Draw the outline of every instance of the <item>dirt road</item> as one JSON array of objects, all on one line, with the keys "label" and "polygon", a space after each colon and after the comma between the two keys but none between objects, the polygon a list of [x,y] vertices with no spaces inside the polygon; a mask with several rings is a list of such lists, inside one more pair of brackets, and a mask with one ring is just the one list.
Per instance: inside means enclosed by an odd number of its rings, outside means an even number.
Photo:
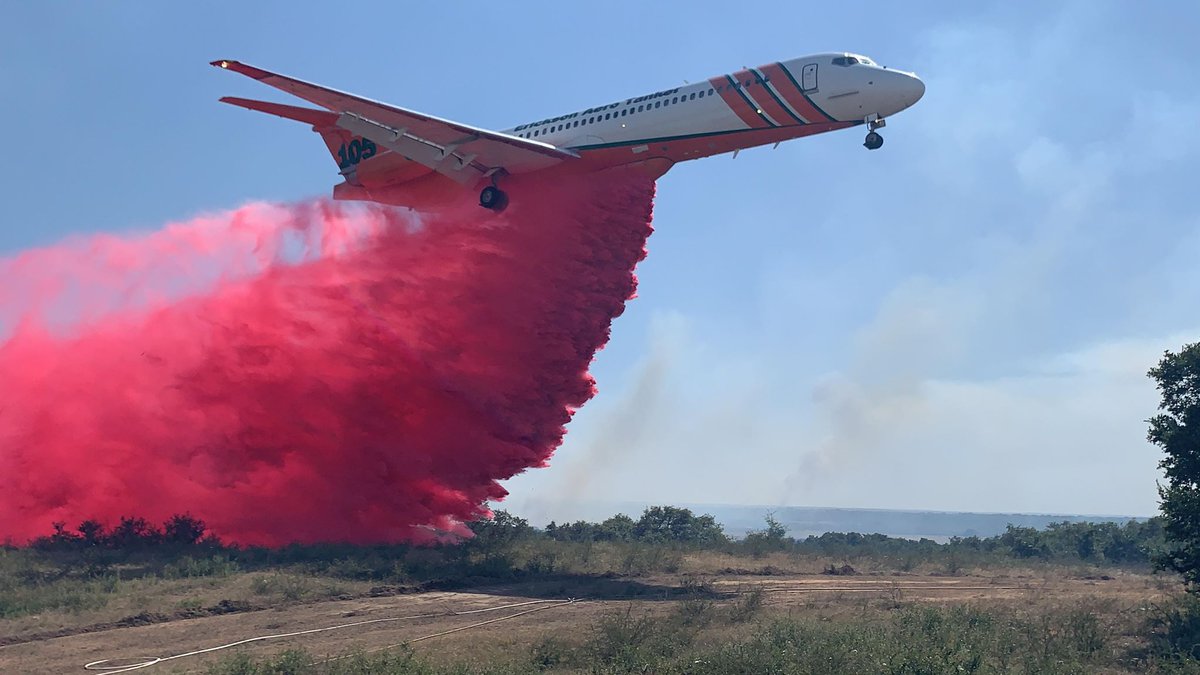
[{"label": "dirt road", "polygon": [[1034,575],[1004,575],[949,577],[914,575],[874,576],[776,575],[771,576],[729,574],[703,577],[673,576],[633,579],[578,578],[478,588],[468,592],[431,592],[311,603],[130,626],[77,626],[56,637],[11,635],[9,640],[23,640],[0,648],[0,673],[47,673],[84,672],[83,664],[103,659],[114,659],[109,665],[165,658],[258,637],[312,631],[304,634],[250,642],[237,647],[163,661],[136,673],[200,673],[210,664],[240,650],[260,656],[300,647],[319,657],[335,657],[353,651],[373,651],[409,641],[417,651],[448,660],[484,660],[488,655],[529,646],[550,635],[579,634],[605,614],[628,608],[645,612],[667,611],[681,599],[702,595],[717,603],[734,602],[739,595],[761,588],[765,607],[772,611],[834,614],[890,603],[926,602],[949,603],[974,602],[1001,603],[1061,602],[1100,597],[1124,604],[1146,603],[1163,594],[1153,577],[1129,574],[1108,578],[1040,578]]}]

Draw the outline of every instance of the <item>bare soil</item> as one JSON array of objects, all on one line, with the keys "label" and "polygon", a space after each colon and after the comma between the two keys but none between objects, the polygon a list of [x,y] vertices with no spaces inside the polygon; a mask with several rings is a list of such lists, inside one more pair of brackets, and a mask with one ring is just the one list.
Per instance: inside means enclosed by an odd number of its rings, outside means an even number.
[{"label": "bare soil", "polygon": [[[127,664],[154,657],[164,658],[262,636],[326,629],[302,635],[251,642],[234,648],[168,660],[137,673],[202,673],[208,665],[241,649],[257,657],[300,646],[318,657],[335,657],[354,651],[372,651],[410,642],[416,651],[439,661],[478,661],[513,650],[523,650],[551,635],[578,640],[600,617],[616,611],[667,612],[686,598],[706,597],[718,605],[736,602],[738,597],[756,588],[764,590],[764,613],[830,617],[886,610],[902,603],[967,603],[1024,606],[1086,603],[1099,613],[1136,611],[1164,598],[1172,587],[1156,576],[1111,571],[1095,574],[1046,569],[973,571],[966,576],[940,576],[935,573],[803,574],[768,567],[748,570],[733,568],[636,578],[571,576],[534,582],[482,586],[464,591],[411,593],[401,588],[369,588],[351,585],[339,596],[308,602],[291,602],[281,599],[229,600],[223,609],[218,599],[247,581],[235,578],[220,586],[194,589],[203,600],[172,612],[135,612],[136,607],[121,605],[128,615],[117,618],[85,614],[38,617],[0,623],[0,673],[47,673],[84,672],[83,664],[106,658]],[[460,612],[511,606],[506,609],[470,614]],[[551,602],[573,598],[579,600],[571,605]]]}]

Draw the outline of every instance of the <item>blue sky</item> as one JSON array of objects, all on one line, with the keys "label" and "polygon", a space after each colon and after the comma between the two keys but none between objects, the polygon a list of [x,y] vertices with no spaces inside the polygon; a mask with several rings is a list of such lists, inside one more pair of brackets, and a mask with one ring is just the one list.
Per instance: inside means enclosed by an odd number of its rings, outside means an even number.
[{"label": "blue sky", "polygon": [[0,165],[0,255],[82,233],[138,230],[259,199],[289,200],[327,193],[337,174],[320,141],[306,127],[217,104],[223,94],[277,99],[276,92],[207,66],[214,58],[232,58],[467,123],[501,128],[763,63],[826,50],[849,50],[921,75],[929,89],[920,104],[889,121],[883,150],[866,152],[858,129],[679,165],[660,182],[650,256],[640,268],[641,289],[595,366],[602,393],[578,415],[553,466],[510,480],[513,507],[539,516],[583,499],[1133,514],[1154,512],[1157,451],[1143,440],[1157,397],[1144,373],[1162,351],[1200,338],[1200,214],[1193,188],[1200,150],[1192,44],[1200,10],[1194,3],[935,3],[866,7],[794,3],[748,19],[717,3],[507,3],[357,3],[333,12],[327,3],[268,3],[225,9],[166,3],[6,3],[0,15],[0,121],[8,132],[8,161]]}]

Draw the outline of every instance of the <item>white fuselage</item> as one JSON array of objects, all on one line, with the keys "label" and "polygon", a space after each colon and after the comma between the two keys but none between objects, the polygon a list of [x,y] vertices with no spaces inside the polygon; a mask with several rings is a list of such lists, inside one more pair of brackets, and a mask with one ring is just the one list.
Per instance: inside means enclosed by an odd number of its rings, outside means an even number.
[{"label": "white fuselage", "polygon": [[583,151],[620,146],[678,140],[759,129],[765,130],[812,125],[829,125],[839,128],[890,116],[916,103],[924,93],[924,84],[914,74],[878,66],[867,58],[843,53],[829,53],[804,57],[712,78],[708,81],[660,91],[519,126],[504,132],[559,147]]}]

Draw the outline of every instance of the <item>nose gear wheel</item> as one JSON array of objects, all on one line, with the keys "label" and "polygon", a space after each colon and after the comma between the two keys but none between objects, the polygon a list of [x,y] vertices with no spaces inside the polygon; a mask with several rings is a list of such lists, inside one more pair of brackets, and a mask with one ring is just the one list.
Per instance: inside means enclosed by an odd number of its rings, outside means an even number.
[{"label": "nose gear wheel", "polygon": [[867,133],[863,146],[870,150],[877,150],[883,145],[884,139],[876,130],[887,125],[885,119],[872,116],[874,119],[868,117],[867,122],[869,132]]}]

